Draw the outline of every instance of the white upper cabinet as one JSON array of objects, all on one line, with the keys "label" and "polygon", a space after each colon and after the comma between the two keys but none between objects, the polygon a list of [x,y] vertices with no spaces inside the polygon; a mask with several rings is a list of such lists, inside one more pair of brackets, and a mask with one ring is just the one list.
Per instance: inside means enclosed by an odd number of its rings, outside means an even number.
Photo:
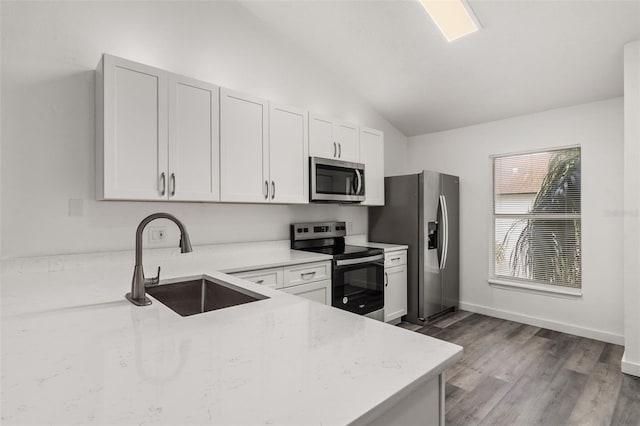
[{"label": "white upper cabinet", "polygon": [[361,205],[384,205],[384,136],[382,132],[377,130],[365,128],[360,128],[360,162],[365,165],[365,200]]},{"label": "white upper cabinet", "polygon": [[218,87],[141,64],[104,54],[96,74],[96,182],[98,199],[135,200],[218,201],[219,197]]},{"label": "white upper cabinet", "polygon": [[168,164],[167,101],[167,83],[168,75],[165,71],[108,55],[104,55],[98,67],[96,75],[96,192],[98,199],[147,200],[161,200],[167,197]]},{"label": "white upper cabinet", "polygon": [[337,122],[334,127],[336,135],[335,139],[338,146],[338,159],[351,162],[358,162],[360,157],[360,150],[359,127],[353,124],[345,122]]},{"label": "white upper cabinet", "polygon": [[269,163],[268,122],[268,104],[266,100],[227,89],[220,88],[220,152],[221,200],[235,202],[268,202],[270,195]]},{"label": "white upper cabinet", "polygon": [[343,122],[327,118],[313,113],[309,113],[309,155],[318,157],[329,158],[352,162],[359,162],[360,152],[359,130],[358,126],[347,122]]},{"label": "white upper cabinet", "polygon": [[269,141],[270,201],[280,203],[308,203],[309,199],[308,192],[309,167],[308,154],[308,129],[307,112],[296,108],[270,103],[269,124]]},{"label": "white upper cabinet", "polygon": [[219,189],[219,91],[217,86],[178,75],[169,75],[169,172],[167,188],[169,199],[184,201],[216,201],[220,200]]},{"label": "white upper cabinet", "polygon": [[301,109],[271,103],[267,100],[124,59],[104,54],[96,70],[96,199],[101,200],[128,200],[305,204],[309,202],[309,155],[365,164],[366,205],[382,205],[384,201],[383,135],[378,131],[311,113]]},{"label": "white upper cabinet", "polygon": [[330,120],[316,114],[309,112],[309,155],[314,157],[337,158],[337,144],[334,140],[333,133],[333,121]]}]

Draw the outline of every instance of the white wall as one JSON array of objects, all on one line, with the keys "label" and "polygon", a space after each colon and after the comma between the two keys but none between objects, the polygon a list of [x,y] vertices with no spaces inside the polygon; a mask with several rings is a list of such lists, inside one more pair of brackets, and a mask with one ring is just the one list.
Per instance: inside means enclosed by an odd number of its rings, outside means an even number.
[{"label": "white wall", "polygon": [[[103,52],[112,54],[264,97],[274,101],[310,109],[385,131],[386,173],[399,171],[405,164],[406,138],[373,110],[350,88],[337,81],[329,70],[321,69],[293,44],[277,35],[235,2],[57,2],[2,2],[2,144],[2,257],[84,252],[132,248],[135,225],[148,213],[163,210],[173,213],[184,220],[190,231],[194,244],[254,240],[287,239],[289,222],[296,220],[344,219],[353,222],[352,233],[364,233],[366,229],[366,209],[361,207],[307,206],[269,206],[167,203],[94,202],[94,70]],[[69,199],[84,199],[84,216],[68,216]]]},{"label": "white wall", "polygon": [[624,107],[625,111],[624,150],[624,266],[625,330],[625,351],[622,362],[622,370],[640,377],[640,169],[640,41],[636,41],[625,46],[625,84]]},{"label": "white wall", "polygon": [[[409,138],[410,168],[412,172],[427,169],[458,175],[460,179],[461,229],[461,300],[464,308],[569,332],[621,343],[623,339],[623,278],[622,274],[623,196],[623,100],[618,98],[610,100],[543,112],[454,130]],[[492,239],[491,215],[492,189],[490,155],[556,147],[576,144],[582,146],[582,164],[583,294],[581,298],[571,299],[496,288],[488,285],[490,254]]]}]

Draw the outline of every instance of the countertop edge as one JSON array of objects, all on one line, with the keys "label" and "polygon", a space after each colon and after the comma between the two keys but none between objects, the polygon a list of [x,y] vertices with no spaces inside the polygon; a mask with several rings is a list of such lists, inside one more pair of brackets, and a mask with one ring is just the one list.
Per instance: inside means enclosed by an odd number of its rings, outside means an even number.
[{"label": "countertop edge", "polygon": [[410,394],[420,386],[434,378],[461,359],[463,355],[463,347],[458,345],[458,350],[447,359],[439,364],[430,371],[419,377],[410,384],[393,394],[371,409],[349,423],[351,425],[364,425],[368,424],[380,416]]},{"label": "countertop edge", "polygon": [[301,259],[286,260],[270,263],[258,264],[254,264],[247,266],[224,268],[218,269],[218,271],[227,274],[233,274],[237,273],[284,267],[312,263],[331,261],[332,257],[329,255],[321,254],[317,254],[317,256]]}]

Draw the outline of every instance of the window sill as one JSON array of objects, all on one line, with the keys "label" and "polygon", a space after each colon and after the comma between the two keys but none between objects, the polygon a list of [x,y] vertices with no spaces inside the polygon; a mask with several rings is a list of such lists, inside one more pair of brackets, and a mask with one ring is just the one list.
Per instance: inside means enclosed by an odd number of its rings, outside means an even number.
[{"label": "window sill", "polygon": [[488,280],[489,285],[493,287],[508,290],[519,291],[558,297],[571,298],[573,299],[582,297],[582,288],[572,288],[555,286],[542,284],[517,282],[490,277]]}]

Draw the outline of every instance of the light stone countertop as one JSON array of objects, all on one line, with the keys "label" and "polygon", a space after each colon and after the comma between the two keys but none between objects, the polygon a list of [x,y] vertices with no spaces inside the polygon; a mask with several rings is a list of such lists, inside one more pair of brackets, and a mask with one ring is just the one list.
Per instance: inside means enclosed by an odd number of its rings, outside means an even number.
[{"label": "light stone countertop", "polygon": [[404,250],[408,250],[408,245],[403,245],[383,243],[372,242],[367,240],[367,235],[361,234],[351,236],[346,236],[346,243],[348,244],[366,246],[370,247],[375,248],[383,249],[385,253],[396,251]]},{"label": "light stone countertop", "polygon": [[133,252],[107,253],[3,261],[1,274],[2,424],[216,424],[229,425],[290,424],[342,425],[369,419],[409,393],[412,388],[436,376],[461,357],[462,347],[268,288],[221,273],[327,260],[327,256],[289,250],[284,241],[193,248],[195,253],[182,255],[175,250],[145,252],[146,271],[155,271],[156,264],[162,264],[162,280],[204,274],[265,295],[270,299],[182,318],[159,302],[143,308],[132,305],[122,297],[130,288],[133,260]]}]

